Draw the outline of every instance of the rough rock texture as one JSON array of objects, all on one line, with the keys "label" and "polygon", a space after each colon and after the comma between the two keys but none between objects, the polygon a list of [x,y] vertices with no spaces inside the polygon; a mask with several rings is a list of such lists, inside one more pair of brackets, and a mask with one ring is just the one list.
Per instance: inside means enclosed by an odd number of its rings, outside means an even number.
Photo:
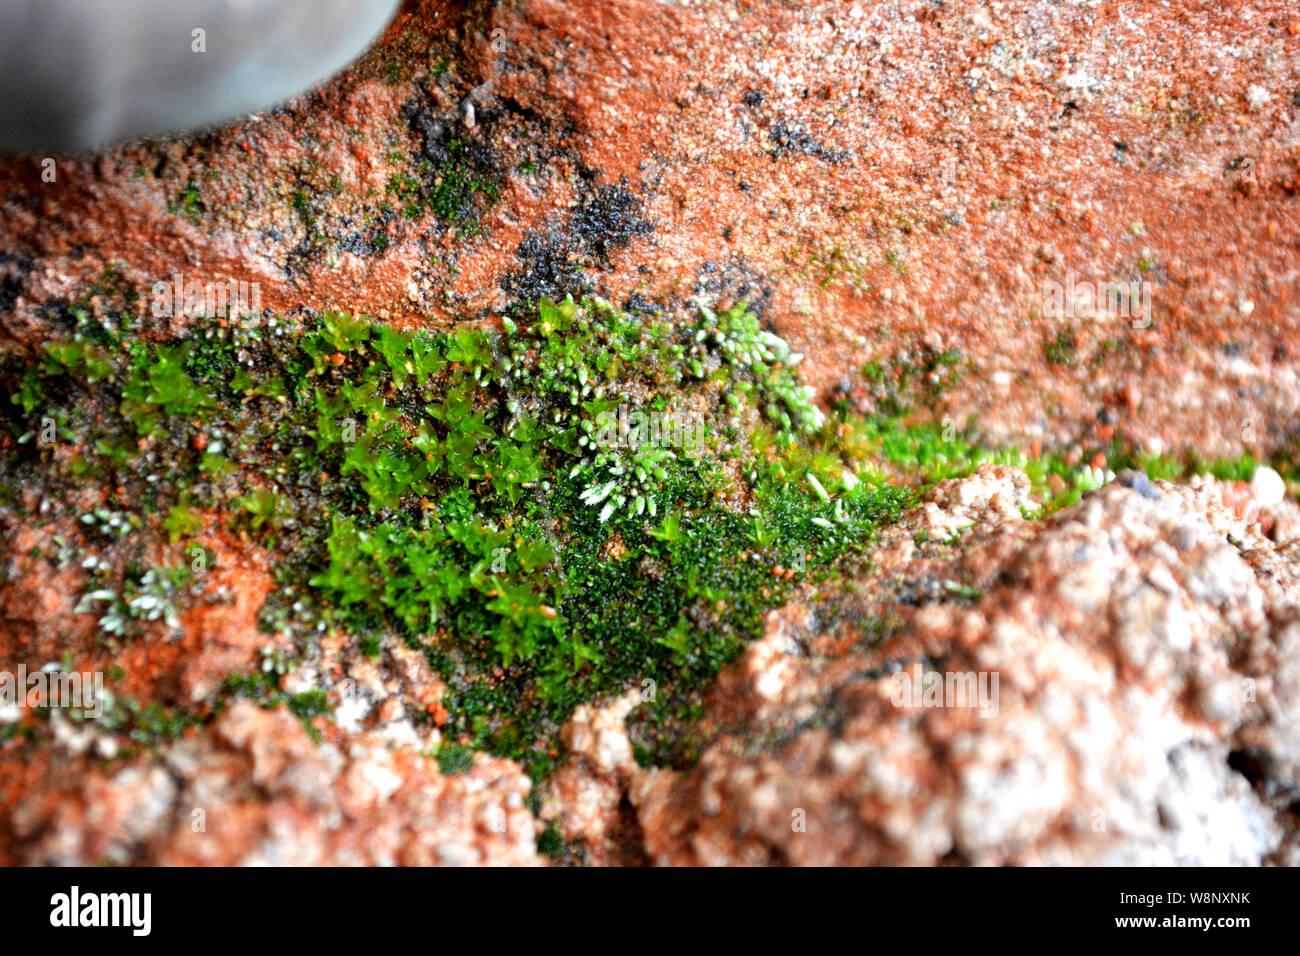
[{"label": "rough rock texture", "polygon": [[[39,157],[0,162],[0,309],[13,312],[4,333],[25,342],[43,337],[42,306],[115,276],[146,287],[177,272],[200,281],[257,280],[267,309],[352,308],[410,324],[445,323],[492,311],[519,294],[593,284],[610,296],[750,298],[810,361],[808,372],[827,395],[863,362],[959,348],[975,370],[948,399],[953,416],[976,415],[993,437],[1047,446],[1104,444],[1117,435],[1149,448],[1197,446],[1208,456],[1281,449],[1296,437],[1300,152],[1300,17],[1287,0],[1233,3],[875,2],[790,4],[749,0],[469,3],[410,2],[375,52],[324,89],[281,110],[193,139],[59,160],[57,181],[43,182]],[[468,231],[403,201],[401,175],[423,177],[416,160],[443,161],[449,138],[465,136],[471,172],[500,190]],[[1150,281],[1150,327],[1115,318],[1043,316],[1044,285]]]},{"label": "rough rock texture", "polygon": [[641,701],[640,691],[632,691],[604,707],[580,706],[566,726],[562,736],[570,754],[565,764],[547,782],[546,797],[539,816],[543,821],[555,823],[563,837],[582,846],[587,852],[584,862],[601,865],[637,863],[644,862],[635,816],[627,798],[625,781],[638,772],[631,745],[624,727],[625,718]]},{"label": "rough rock texture", "polygon": [[[338,721],[315,743],[292,716],[243,703],[153,753],[101,770],[94,763],[131,743],[97,726],[53,720],[54,741],[32,763],[0,765],[0,855],[22,863],[535,863],[535,837],[548,824],[594,864],[929,864],[960,863],[1247,864],[1300,862],[1294,805],[1300,790],[1300,536],[1276,542],[1261,530],[1297,527],[1298,511],[1289,501],[1264,510],[1250,487],[1199,479],[1185,487],[1129,475],[1043,523],[1021,518],[1028,482],[1014,469],[988,465],[970,478],[945,482],[882,538],[869,569],[771,615],[766,635],[722,674],[700,726],[703,759],[688,772],[639,768],[623,726],[641,692],[576,711],[563,735],[569,756],[546,784],[537,818],[527,809],[528,778],[511,762],[478,757],[466,774],[443,775],[426,754],[438,732],[421,737],[404,715],[413,704],[437,713],[442,686],[418,654],[392,651],[377,664],[326,641],[318,661],[286,678],[285,687],[331,685]],[[964,677],[940,696],[903,697],[900,687],[928,672]]]},{"label": "rough rock texture", "polygon": [[[968,479],[941,484],[930,501],[892,531],[878,552],[880,567],[840,594],[772,614],[767,633],[722,680],[704,724],[712,738],[698,766],[686,773],[631,768],[617,760],[589,760],[595,781],[614,775],[627,786],[650,861],[661,864],[1253,864],[1296,861],[1296,825],[1292,805],[1300,791],[1300,683],[1296,677],[1300,539],[1279,544],[1260,534],[1255,505],[1219,483],[1112,485],[1042,525],[1019,520],[1024,475],[990,466]],[[989,676],[934,697],[899,690],[925,672]],[[900,611],[883,641],[864,629],[882,600]],[[918,533],[943,533],[969,527],[954,544],[915,544]],[[953,601],[947,581],[983,590]],[[918,581],[940,584],[932,595],[915,594]],[[604,738],[597,751],[617,755],[618,741]],[[589,821],[573,833],[600,834]]]},{"label": "rough rock texture", "polygon": [[158,865],[525,865],[537,863],[533,817],[524,804],[530,786],[526,777],[508,761],[479,758],[467,775],[443,776],[429,759],[408,748],[393,748],[376,733],[360,733],[339,744],[314,744],[291,715],[240,702],[215,721],[202,736],[174,742],[154,758],[100,771],[89,757],[69,760],[66,754],[94,746],[94,733],[64,728],[60,746],[26,767],[7,766],[1,784],[8,793],[22,793],[6,813],[9,862],[40,865],[152,863]]},{"label": "rough rock texture", "polygon": [[[1300,690],[1295,666],[1300,539],[1276,542],[1261,534],[1261,508],[1247,488],[1205,481],[1183,488],[1136,478],[1107,488],[1043,525],[1020,519],[1027,483],[1019,472],[989,466],[970,478],[946,483],[881,542],[877,569],[836,594],[772,614],[766,636],[722,677],[703,725],[710,740],[698,767],[685,773],[635,768],[616,729],[635,698],[575,717],[575,756],[552,790],[564,802],[563,831],[573,840],[600,841],[625,792],[635,810],[647,858],[658,864],[1295,864]],[[924,672],[989,676],[929,700],[913,681]],[[867,628],[892,608],[884,640]]]}]

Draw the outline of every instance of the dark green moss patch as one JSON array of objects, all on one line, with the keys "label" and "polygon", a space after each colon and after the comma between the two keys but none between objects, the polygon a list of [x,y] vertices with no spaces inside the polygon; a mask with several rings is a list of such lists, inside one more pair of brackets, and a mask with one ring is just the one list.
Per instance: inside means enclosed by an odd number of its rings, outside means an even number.
[{"label": "dark green moss patch", "polygon": [[1069,328],[1061,331],[1052,339],[1045,344],[1044,349],[1046,361],[1051,365],[1071,366],[1075,363],[1078,346],[1076,335],[1073,329]]},{"label": "dark green moss patch", "polygon": [[[154,621],[172,623],[200,584],[211,552],[192,546],[204,510],[277,554],[278,591],[261,618],[309,648],[318,624],[343,629],[372,657],[391,639],[421,647],[449,685],[445,733],[454,744],[519,757],[538,773],[553,761],[555,732],[574,705],[632,687],[648,689],[643,745],[661,757],[682,752],[680,728],[698,709],[698,693],[799,581],[825,572],[839,555],[863,545],[910,500],[905,490],[859,482],[792,370],[799,359],[742,307],[646,321],[596,300],[539,303],[538,312],[497,332],[465,327],[450,333],[409,332],[333,312],[303,326],[198,327],[185,342],[148,342],[127,335],[102,346],[84,332],[49,348],[37,363],[12,360],[5,366],[12,472],[36,476],[50,493],[88,479],[101,485],[105,507],[79,518],[93,588],[83,600],[111,641],[129,640]],[[707,440],[692,449],[651,434],[603,435],[628,405],[641,413],[708,421]],[[276,669],[231,681],[222,693],[287,706],[306,721],[326,714],[324,694],[284,698]],[[48,447],[21,440],[47,411],[62,425],[61,439]],[[170,567],[145,563],[149,546],[164,543],[178,554]]]},{"label": "dark green moss patch", "polygon": [[[419,142],[419,153],[412,173],[400,173],[390,180],[387,191],[400,202],[406,219],[419,219],[429,210],[464,238],[477,234],[482,211],[498,196],[501,186],[500,161],[492,147],[486,129],[472,136],[459,116],[433,113],[424,99],[417,98],[406,105],[404,114]],[[491,127],[492,117],[485,115],[482,126]]]},{"label": "dark green moss patch", "polygon": [[[973,427],[908,424],[896,416],[824,415],[797,378],[798,356],[747,309],[626,312],[596,299],[546,300],[494,329],[464,325],[450,332],[400,330],[346,313],[248,326],[198,323],[183,341],[147,341],[127,329],[79,320],[67,339],[0,363],[4,396],[2,485],[17,489],[2,516],[15,520],[36,500],[48,519],[73,518],[79,533],[51,560],[81,562],[89,580],[81,609],[95,614],[110,648],[178,623],[180,611],[200,594],[214,555],[199,544],[206,514],[272,553],[277,586],[260,617],[291,651],[269,655],[194,712],[134,715],[147,735],[204,717],[236,697],[287,708],[313,730],[331,715],[325,687],[289,696],[280,681],[330,629],[348,635],[368,658],[399,642],[421,650],[447,685],[440,765],[448,772],[465,769],[477,749],[518,759],[537,777],[554,765],[559,727],[578,704],[635,690],[643,699],[632,720],[638,760],[681,765],[698,755],[692,728],[715,673],[761,631],[763,616],[804,583],[826,580],[914,501],[918,489],[992,461],[1023,467],[1049,511],[1105,481],[1104,473],[1055,458],[982,448]],[[890,365],[888,398],[941,393],[965,364],[955,353],[926,354],[911,366]],[[916,600],[976,601],[980,595],[962,582],[938,581]],[[1128,460],[1154,473],[1170,465],[1111,450],[1112,468]],[[1244,478],[1245,461],[1206,466]],[[89,487],[100,504],[72,508]],[[703,423],[688,443],[681,422]]]},{"label": "dark green moss patch", "polygon": [[439,748],[437,754],[437,760],[440,772],[450,775],[466,773],[472,768],[474,756],[474,750],[470,747],[453,742],[445,742]]}]

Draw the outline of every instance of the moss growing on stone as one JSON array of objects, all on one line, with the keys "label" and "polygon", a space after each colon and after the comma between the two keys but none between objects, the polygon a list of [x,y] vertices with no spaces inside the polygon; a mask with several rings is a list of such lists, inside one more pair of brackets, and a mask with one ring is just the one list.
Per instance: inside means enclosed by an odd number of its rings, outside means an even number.
[{"label": "moss growing on stone", "polygon": [[[57,510],[73,488],[92,484],[104,504],[82,516],[78,556],[88,573],[84,610],[98,614],[110,646],[135,639],[144,627],[175,624],[180,607],[200,591],[213,554],[197,545],[204,511],[274,554],[278,588],[261,613],[265,627],[288,634],[292,657],[309,658],[324,630],[345,632],[369,658],[396,640],[422,651],[447,685],[444,761],[478,749],[521,760],[534,775],[545,774],[556,756],[556,733],[574,706],[633,689],[643,696],[633,727],[638,758],[650,762],[686,763],[697,748],[689,729],[714,674],[761,630],[763,616],[802,583],[823,580],[914,501],[918,489],[992,461],[1024,467],[1049,511],[1105,481],[1105,474],[1056,459],[981,447],[973,430],[820,411],[797,376],[798,356],[743,306],[641,316],[586,298],[541,302],[497,328],[460,327],[450,332],[404,330],[339,312],[298,324],[197,324],[184,341],[155,342],[86,320],[70,338],[27,360],[12,355],[0,369],[7,394],[4,485],[33,488]],[[309,725],[329,716],[324,687],[291,697],[278,688],[292,660],[231,678],[211,704],[239,696],[289,708]],[[56,422],[57,441],[33,440],[45,420]],[[926,371],[945,375],[959,363],[939,356]]]},{"label": "moss growing on stone", "polygon": [[[449,733],[459,742],[546,766],[555,730],[576,704],[633,687],[655,687],[646,700],[667,716],[689,712],[688,699],[759,630],[762,613],[848,548],[859,547],[909,500],[903,489],[862,485],[821,434],[824,419],[792,371],[798,358],[742,308],[649,322],[595,299],[539,303],[536,313],[492,330],[463,327],[451,333],[410,332],[333,312],[299,328],[201,326],[184,342],[149,342],[126,335],[113,353],[75,338],[32,372],[11,362],[9,383],[19,400],[10,427],[25,432],[45,401],[94,410],[73,436],[107,499],[123,510],[125,531],[95,555],[94,587],[115,609],[113,639],[131,640],[130,599],[152,579],[126,573],[153,541],[179,548],[200,527],[194,511],[202,507],[280,556],[280,588],[263,619],[293,632],[306,654],[319,625],[341,629],[372,649],[398,639],[423,649],[448,684]],[[656,420],[706,422],[691,448],[661,431],[608,429],[608,414],[622,407]],[[73,480],[60,448],[30,448],[10,468],[57,466],[53,483]],[[236,680],[225,693],[265,698],[265,692]],[[148,496],[154,509],[144,517],[130,506]],[[40,393],[29,411],[23,389]]]}]

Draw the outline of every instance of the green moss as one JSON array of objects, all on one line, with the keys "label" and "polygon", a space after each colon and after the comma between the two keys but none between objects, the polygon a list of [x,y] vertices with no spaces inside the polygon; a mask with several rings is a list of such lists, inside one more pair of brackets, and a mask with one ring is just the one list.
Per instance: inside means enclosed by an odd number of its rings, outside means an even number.
[{"label": "green moss", "polygon": [[499,189],[494,183],[471,173],[455,162],[444,164],[435,175],[428,199],[429,206],[438,217],[447,222],[458,224],[461,237],[469,237],[478,233],[476,217],[478,212],[477,199],[481,196],[489,202],[497,197]]},{"label": "green moss", "polygon": [[449,775],[466,773],[472,768],[474,757],[474,749],[454,742],[444,742],[439,746],[436,757],[440,772]]},{"label": "green moss", "polygon": [[417,220],[422,217],[425,211],[425,203],[422,198],[422,189],[420,181],[410,174],[404,173],[397,173],[389,181],[386,188],[387,192],[394,197],[401,206],[405,217],[411,220]]},{"label": "green moss", "polygon": [[556,827],[552,823],[537,837],[537,849],[539,854],[549,857],[558,857],[564,852],[564,840]]},{"label": "green moss", "polygon": [[246,513],[248,526],[255,531],[265,528],[272,530],[280,528],[286,520],[287,502],[283,495],[263,489],[256,489],[246,495],[240,496],[232,500],[231,504]]},{"label": "green moss", "polygon": [[969,360],[957,349],[936,349],[923,345],[918,349],[901,350],[886,361],[871,361],[862,368],[862,376],[871,396],[876,414],[883,417],[899,417],[907,414],[920,405],[932,406],[964,378]]},{"label": "green moss", "polygon": [[108,377],[115,371],[115,366],[102,346],[82,339],[76,339],[68,341],[47,343],[45,349],[47,356],[47,371],[53,375],[66,374],[80,378],[91,384]]},{"label": "green moss", "polygon": [[1191,467],[1200,472],[1210,474],[1221,480],[1230,481],[1250,481],[1260,464],[1251,453],[1233,459],[1220,459],[1211,461],[1195,460]]},{"label": "green moss", "polygon": [[287,704],[290,711],[301,720],[308,721],[315,717],[329,713],[330,708],[326,691],[318,688],[308,690],[288,697]]},{"label": "green moss", "polygon": [[[1249,481],[1259,463],[1250,453],[1231,459],[1207,460],[1192,449],[1180,456],[1147,454],[1118,442],[1092,448],[1073,465],[1062,454],[1050,452],[1033,456],[1016,447],[995,447],[983,442],[973,421],[960,428],[951,423],[909,422],[901,418],[862,417],[841,413],[837,418],[837,430],[848,454],[887,466],[873,477],[882,481],[891,473],[921,489],[941,480],[966,476],[983,464],[1002,464],[1022,469],[1030,479],[1031,493],[1037,504],[1033,516],[1044,517],[1078,502],[1086,492],[1102,487],[1109,479],[1107,473],[1130,469],[1144,472],[1149,478],[1176,481],[1198,474],[1210,474],[1222,480]],[[1107,458],[1106,470],[1096,469],[1083,462],[1099,451]]]},{"label": "green moss", "polygon": [[[101,440],[89,460],[133,502],[149,494],[163,515],[157,529],[176,545],[202,530],[193,504],[225,511],[231,524],[282,556],[277,577],[294,598],[273,599],[263,620],[309,638],[315,621],[345,629],[370,656],[394,638],[422,647],[449,684],[447,733],[469,746],[520,757],[537,773],[551,765],[554,733],[570,709],[587,699],[652,682],[658,753],[673,751],[672,726],[695,709],[697,693],[761,626],[762,615],[808,575],[823,573],[838,556],[860,547],[909,500],[908,491],[857,482],[795,371],[799,358],[742,307],[649,323],[596,300],[540,303],[536,315],[506,322],[502,336],[466,326],[448,334],[404,332],[334,312],[286,336],[255,330],[197,328],[203,346],[123,339],[121,368],[87,362],[98,353],[78,347],[36,371],[36,386],[58,383],[73,404],[93,394]],[[118,636],[130,636],[138,612],[172,619],[187,588],[154,571],[123,577],[119,557],[96,572],[90,603]],[[660,413],[685,409],[712,424],[699,448],[650,439],[601,444],[601,416],[622,404]],[[101,522],[119,551],[143,555],[151,523],[107,511]],[[303,709],[270,686],[236,680],[223,693]],[[174,479],[160,485],[144,459],[122,452],[143,437]]]},{"label": "green moss", "polygon": [[181,504],[177,504],[172,506],[163,525],[168,534],[169,539],[173,544],[180,540],[191,537],[202,529],[202,521],[196,511]]},{"label": "green moss", "polygon": [[180,736],[197,723],[195,716],[173,708],[167,708],[155,701],[144,704],[132,699],[115,697],[106,708],[101,720],[104,728],[126,734],[136,745],[148,748],[154,747]]},{"label": "green moss", "polygon": [[838,424],[840,439],[848,450],[861,460],[880,462],[887,470],[872,476],[880,481],[892,472],[915,486],[924,487],[943,480],[966,476],[983,464],[1003,464],[1023,469],[1031,480],[1031,492],[1043,506],[1044,513],[1050,513],[1075,502],[1085,492],[1101,486],[1106,480],[1104,474],[1085,465],[1069,466],[1061,457],[1053,455],[1031,456],[1014,447],[996,448],[983,444],[972,425],[960,429],[956,425],[930,422],[909,423],[897,418],[867,418],[844,414]]},{"label": "green moss", "polygon": [[[284,633],[290,654],[228,681],[213,704],[240,698],[291,709],[309,727],[329,715],[324,689],[289,697],[279,680],[326,630],[345,632],[372,659],[397,641],[421,650],[447,685],[442,763],[460,768],[474,749],[517,758],[537,777],[555,765],[557,731],[576,705],[634,688],[644,693],[633,731],[640,759],[677,764],[691,761],[701,745],[691,730],[714,674],[762,630],[763,617],[802,584],[832,577],[932,483],[995,461],[1025,468],[1045,512],[1063,506],[1106,479],[1102,473],[1049,456],[983,447],[975,428],[912,423],[891,415],[823,414],[798,378],[799,356],[744,307],[646,318],[591,300],[541,303],[494,329],[462,326],[452,332],[406,331],[339,312],[295,326],[252,328],[196,324],[186,342],[151,343],[124,332],[105,342],[87,329],[28,363],[9,360],[0,371],[10,394],[41,397],[10,403],[4,425],[15,437],[31,431],[34,416],[51,413],[83,448],[81,464],[54,464],[24,445],[4,464],[6,481],[36,480],[52,503],[87,481],[99,483],[106,505],[81,518],[91,585],[83,603],[114,639],[127,640],[152,624],[173,622],[201,585],[209,554],[191,564],[201,507],[272,553],[278,589],[260,615],[263,626]],[[928,352],[869,371],[902,406],[949,388],[966,364],[958,352]],[[622,425],[619,408],[688,416],[708,424],[697,444]],[[1175,465],[1107,449],[1113,468],[1127,460],[1161,474]],[[1204,466],[1236,477],[1248,470],[1241,461]],[[977,601],[977,591],[951,581],[953,600]],[[176,559],[156,564],[165,537]]]},{"label": "green moss", "polygon": [[[478,234],[480,213],[499,196],[500,186],[484,155],[472,149],[468,141],[459,135],[451,134],[437,141],[427,155],[411,167],[412,172],[401,171],[391,176],[385,189],[407,220],[419,220],[429,212],[454,229],[460,238],[469,238]],[[396,163],[403,159],[400,153],[391,157]]]},{"label": "green moss", "polygon": [[175,200],[169,203],[168,210],[171,214],[181,216],[193,224],[197,224],[206,210],[206,204],[198,185],[192,182],[186,184]]},{"label": "green moss", "polygon": [[121,413],[134,424],[136,433],[143,437],[152,436],[163,426],[164,418],[175,417],[183,419],[206,416],[215,404],[212,396],[197,384],[184,367],[191,348],[188,343],[174,347],[163,346],[139,354],[131,364],[121,390]]},{"label": "green moss", "polygon": [[1059,332],[1055,338],[1046,343],[1044,348],[1046,361],[1052,365],[1072,366],[1076,360],[1077,345],[1076,336],[1073,329],[1067,329]]}]

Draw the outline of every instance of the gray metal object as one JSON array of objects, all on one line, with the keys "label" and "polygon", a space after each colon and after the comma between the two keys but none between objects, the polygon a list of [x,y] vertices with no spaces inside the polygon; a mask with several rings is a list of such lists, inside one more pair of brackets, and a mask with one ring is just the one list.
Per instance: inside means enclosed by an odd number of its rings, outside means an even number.
[{"label": "gray metal object", "polygon": [[0,0],[0,152],[71,152],[140,137],[205,127],[274,105],[321,82],[349,63],[375,41],[401,0]]}]

